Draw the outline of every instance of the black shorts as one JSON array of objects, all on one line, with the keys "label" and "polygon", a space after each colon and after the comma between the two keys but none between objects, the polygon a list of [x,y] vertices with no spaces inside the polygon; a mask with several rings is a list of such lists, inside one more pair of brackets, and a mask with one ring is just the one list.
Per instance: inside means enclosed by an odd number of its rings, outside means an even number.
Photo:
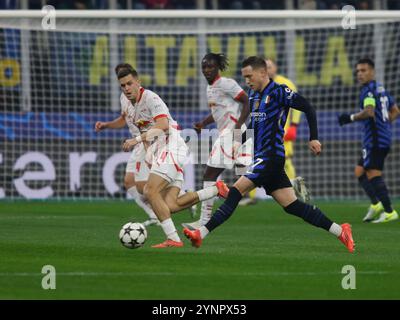
[{"label": "black shorts", "polygon": [[369,149],[367,148],[362,150],[362,154],[358,162],[358,165],[364,167],[364,169],[374,169],[382,171],[384,167],[384,163],[385,159],[390,151],[390,148],[371,148]]},{"label": "black shorts", "polygon": [[258,187],[263,187],[268,195],[269,195],[276,190],[284,188],[292,187],[292,185],[284,170],[285,158],[281,157],[277,157],[264,161],[266,160],[260,161],[263,159],[255,159],[254,163],[258,165],[252,167],[252,172],[244,175],[249,179]]}]

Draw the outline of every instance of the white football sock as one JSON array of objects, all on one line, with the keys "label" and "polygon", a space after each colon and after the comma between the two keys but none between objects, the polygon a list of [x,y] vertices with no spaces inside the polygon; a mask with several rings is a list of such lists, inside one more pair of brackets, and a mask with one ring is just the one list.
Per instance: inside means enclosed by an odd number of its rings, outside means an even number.
[{"label": "white football sock", "polygon": [[[210,198],[212,199],[204,200],[202,203],[201,208],[200,225],[204,225],[210,220],[212,213],[213,206],[216,199],[215,197]],[[203,184],[203,190],[214,186],[216,182],[212,181],[204,181]]]},{"label": "white football sock", "polygon": [[333,234],[337,237],[339,237],[341,235],[342,231],[342,227],[339,225],[335,223],[333,223],[330,228],[329,231],[329,232]]},{"label": "white football sock", "polygon": [[138,192],[136,186],[130,187],[127,191],[133,198],[138,205],[146,212],[150,219],[158,219],[150,205],[145,199],[145,197]]},{"label": "white football sock", "polygon": [[203,226],[199,228],[200,234],[202,239],[203,239],[209,234],[209,230],[204,226]]},{"label": "white football sock", "polygon": [[170,239],[177,242],[181,242],[181,240],[177,232],[174,224],[171,218],[169,218],[161,222],[161,226],[168,239]]},{"label": "white football sock", "polygon": [[[215,187],[215,182],[212,182],[212,186],[206,187],[203,189],[195,192],[198,194],[199,200],[200,201],[202,201],[210,199],[218,195],[218,190],[216,186]],[[206,183],[205,181],[204,183]]]}]

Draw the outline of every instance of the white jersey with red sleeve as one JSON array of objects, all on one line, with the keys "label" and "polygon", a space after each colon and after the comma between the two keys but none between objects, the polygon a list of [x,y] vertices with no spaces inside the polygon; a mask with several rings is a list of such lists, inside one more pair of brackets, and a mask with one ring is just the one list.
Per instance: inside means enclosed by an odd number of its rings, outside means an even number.
[{"label": "white jersey with red sleeve", "polygon": [[168,108],[161,98],[155,93],[150,90],[140,88],[139,96],[134,106],[135,107],[134,118],[134,123],[139,129],[141,133],[148,131],[155,123],[158,118],[166,117],[168,118],[171,131],[177,132],[178,128],[178,124],[171,116]]},{"label": "white jersey with red sleeve", "polygon": [[120,98],[121,110],[121,116],[124,117],[126,123],[133,138],[134,137],[140,135],[140,131],[138,127],[136,125],[134,121],[135,112],[135,108],[130,101],[122,92]]},{"label": "white jersey with red sleeve", "polygon": [[187,158],[188,148],[179,132],[179,127],[177,123],[172,117],[167,106],[159,96],[150,90],[140,88],[140,93],[135,106],[135,111],[134,122],[141,132],[145,132],[152,128],[155,124],[157,119],[163,118],[167,118],[169,122],[169,130],[166,136],[157,138],[148,150],[146,157],[146,162],[151,165],[151,169],[150,173],[154,173],[160,176],[172,184],[179,182],[175,185],[179,187],[183,182],[183,167]]},{"label": "white jersey with red sleeve", "polygon": [[241,104],[238,100],[245,92],[234,79],[223,77],[217,77],[212,84],[207,86],[207,98],[210,109],[218,129],[221,133],[224,129],[232,130],[240,117],[241,109]]},{"label": "white jersey with red sleeve", "polygon": [[[241,114],[241,104],[238,100],[245,93],[235,80],[223,77],[218,77],[212,84],[207,86],[207,93],[208,103],[220,134],[213,146],[206,166],[218,168],[231,169],[235,166],[233,165],[248,166],[252,161],[252,144],[249,142],[235,150],[233,140],[233,130]],[[247,129],[244,123],[241,128],[242,133]]]},{"label": "white jersey with red sleeve", "polygon": [[[146,181],[148,178],[149,170],[145,162],[146,151],[143,144],[137,144],[133,149],[127,162],[125,171],[128,173],[133,173],[135,176],[135,181]],[[121,111],[121,116],[123,116],[128,127],[132,137],[136,137],[140,135],[140,131],[134,122],[135,108],[130,101],[122,92],[120,97]]]}]

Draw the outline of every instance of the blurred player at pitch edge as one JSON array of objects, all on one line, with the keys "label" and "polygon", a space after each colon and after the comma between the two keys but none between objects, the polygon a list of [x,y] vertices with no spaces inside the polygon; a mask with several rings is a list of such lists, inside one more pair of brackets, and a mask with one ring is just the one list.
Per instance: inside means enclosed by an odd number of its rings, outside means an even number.
[{"label": "blurred player at pitch edge", "polygon": [[138,145],[144,145],[146,149],[145,163],[149,166],[150,172],[143,191],[156,215],[167,238],[164,242],[151,246],[155,248],[182,247],[183,243],[180,238],[171,217],[171,213],[185,209],[200,201],[206,200],[219,195],[226,197],[228,190],[226,186],[222,181],[196,192],[188,192],[183,195],[179,196],[183,183],[183,167],[187,159],[188,147],[180,135],[178,124],[171,116],[168,108],[161,98],[155,93],[141,86],[138,74],[133,68],[122,68],[117,75],[123,93],[132,105],[129,121],[139,128],[140,134],[134,138],[125,140],[123,147],[123,151],[130,151]]}]

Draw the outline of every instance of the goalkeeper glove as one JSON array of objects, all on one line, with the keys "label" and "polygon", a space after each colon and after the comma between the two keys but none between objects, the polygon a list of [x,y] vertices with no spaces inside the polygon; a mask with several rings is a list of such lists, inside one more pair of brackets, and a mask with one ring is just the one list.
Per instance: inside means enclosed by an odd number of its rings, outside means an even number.
[{"label": "goalkeeper glove", "polygon": [[341,126],[342,126],[346,124],[352,123],[354,121],[353,116],[353,115],[345,113],[344,113],[340,115],[339,114],[338,121],[340,125]]},{"label": "goalkeeper glove", "polygon": [[284,141],[294,141],[296,139],[297,131],[297,125],[290,125],[288,129],[286,131],[284,137]]}]

